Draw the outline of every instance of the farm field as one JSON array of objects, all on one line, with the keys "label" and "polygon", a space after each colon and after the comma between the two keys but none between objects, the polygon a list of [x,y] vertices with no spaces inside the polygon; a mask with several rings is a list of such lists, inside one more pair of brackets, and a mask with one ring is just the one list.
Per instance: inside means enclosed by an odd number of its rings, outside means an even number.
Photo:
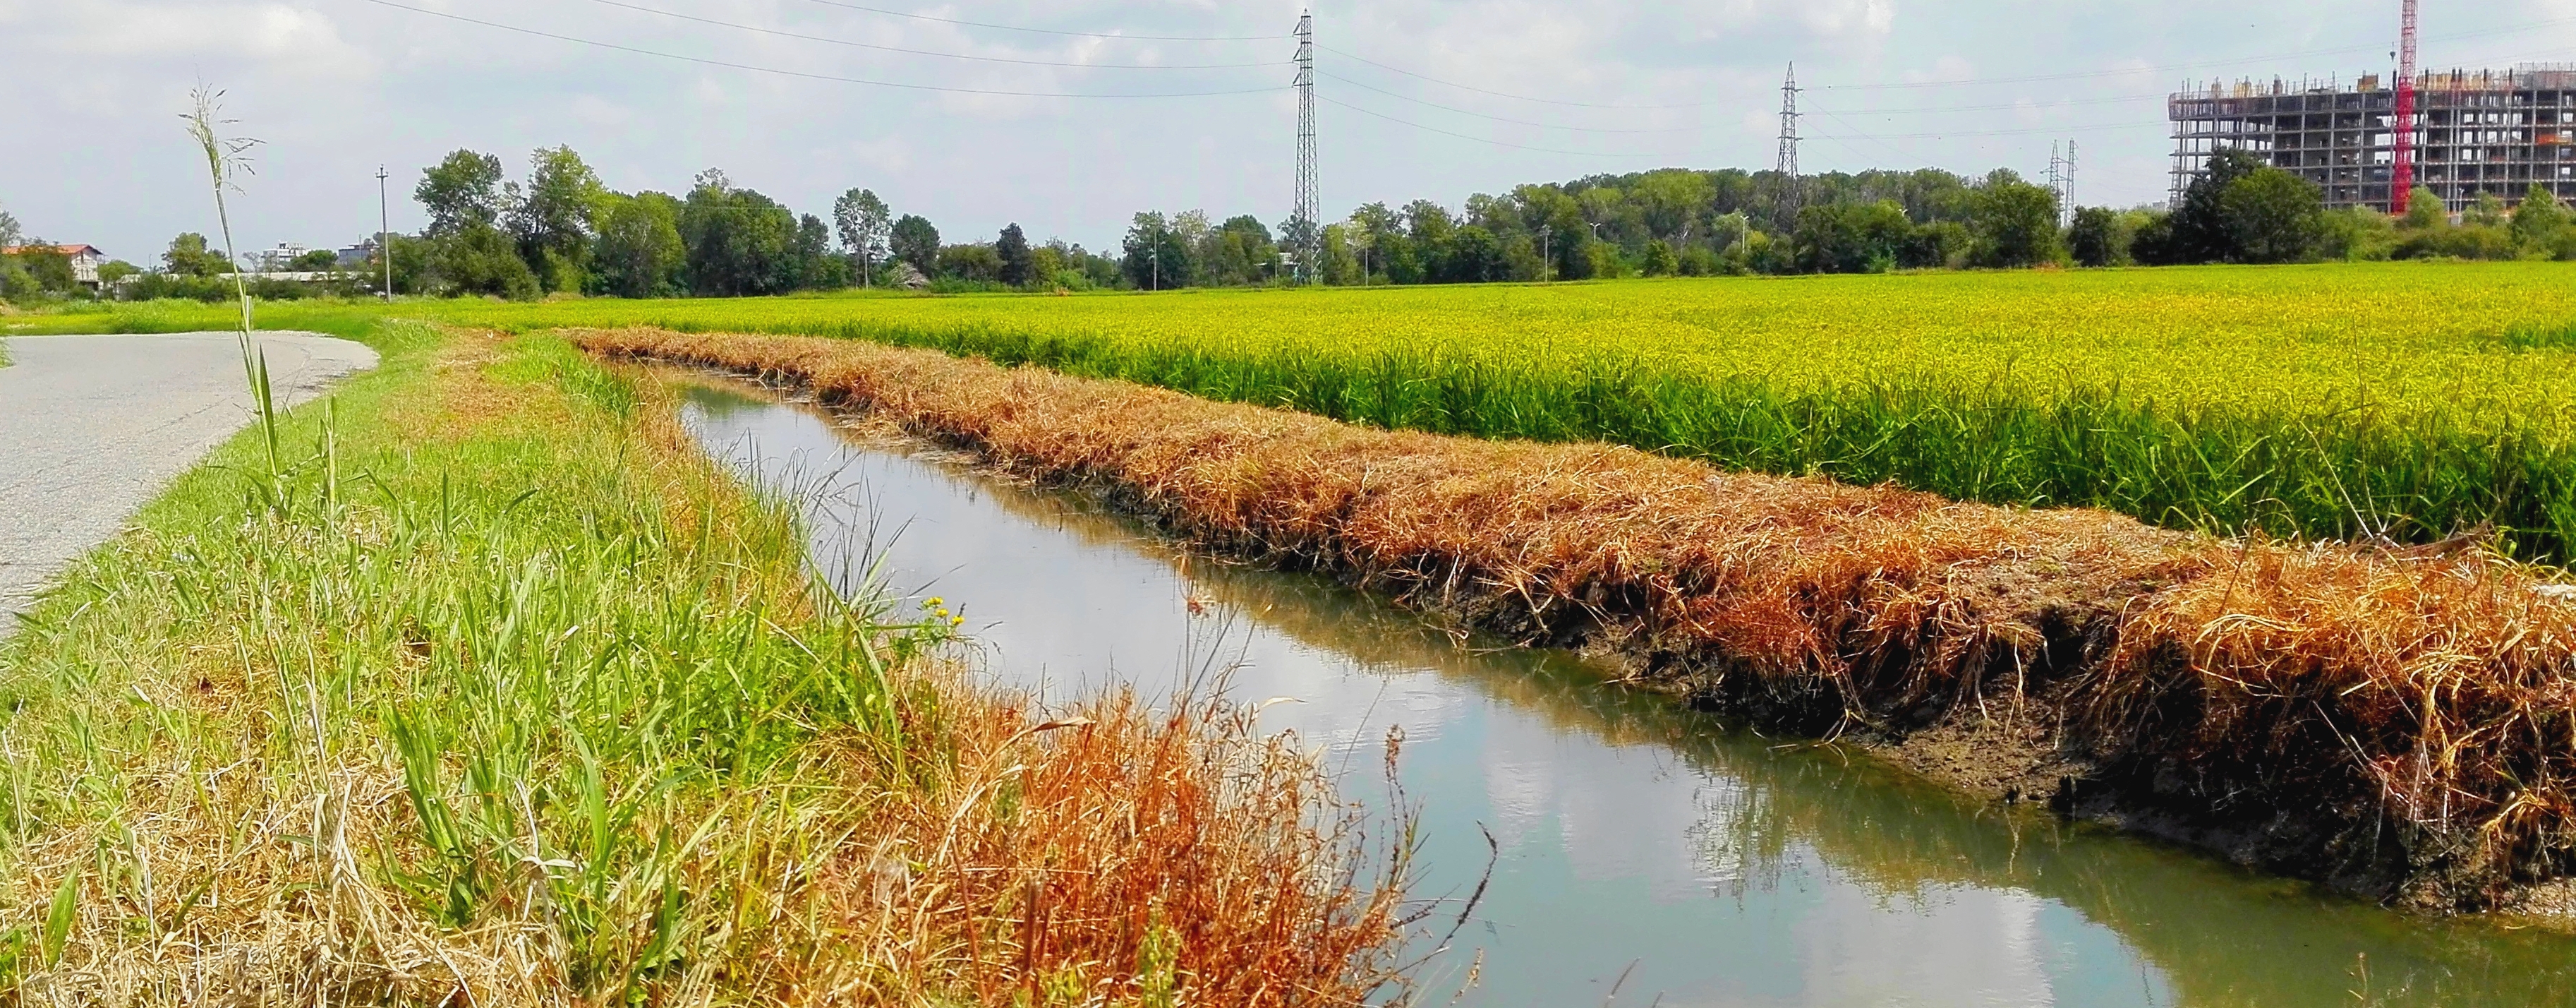
[{"label": "farm field", "polygon": [[[414,303],[390,310],[506,329],[628,325],[863,338],[1170,387],[1212,398],[1273,404],[1379,426],[1535,440],[1606,439],[1748,470],[1884,482],[1982,502],[2108,507],[2164,525],[2292,536],[2430,541],[2491,522],[2516,556],[2553,562],[2576,550],[2576,340],[2576,273],[2553,263],[2367,265],[1618,282],[1568,285],[1209,292],[1140,296],[835,297],[726,300]],[[193,313],[140,306],[120,324],[154,329]],[[278,325],[308,311],[385,311],[358,306],[269,309]]]}]

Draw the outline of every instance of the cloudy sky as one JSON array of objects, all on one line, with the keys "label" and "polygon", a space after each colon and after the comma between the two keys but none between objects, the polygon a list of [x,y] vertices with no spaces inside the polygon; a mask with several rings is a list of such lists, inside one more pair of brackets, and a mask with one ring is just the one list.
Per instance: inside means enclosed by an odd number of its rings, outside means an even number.
[{"label": "cloudy sky", "polygon": [[[213,231],[212,207],[177,118],[194,83],[222,86],[240,132],[264,141],[235,213],[240,246],[347,244],[375,229],[377,165],[391,170],[396,229],[420,225],[407,194],[422,167],[459,146],[500,154],[518,175],[535,147],[570,144],[615,188],[678,191],[709,166],[804,211],[824,214],[837,193],[860,185],[936,222],[949,239],[986,238],[1005,223],[1100,247],[1143,208],[1282,218],[1290,207],[1295,104],[1288,86],[1298,0],[735,0],[0,0],[0,204],[34,233],[147,263],[181,230]],[[2166,186],[2161,95],[2190,78],[2354,75],[2387,67],[2398,0],[1692,0],[1316,0],[1323,201],[1328,218],[1368,201],[1430,197],[1449,204],[1515,184],[1662,167],[1769,166],[1774,154],[1781,73],[1793,59],[1804,86],[1806,170],[1938,166],[1970,173],[2001,166],[2042,174],[2053,142],[2080,143],[2079,202],[2124,205],[2161,200]],[[2424,0],[2427,68],[2576,60],[2576,0]]]}]

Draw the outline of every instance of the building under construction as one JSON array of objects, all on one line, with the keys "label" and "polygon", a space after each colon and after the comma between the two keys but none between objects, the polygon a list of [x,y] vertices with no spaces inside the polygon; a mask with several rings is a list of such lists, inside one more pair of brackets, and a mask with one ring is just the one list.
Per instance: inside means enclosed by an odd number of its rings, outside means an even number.
[{"label": "building under construction", "polygon": [[2400,152],[2410,155],[2414,187],[2431,190],[2454,214],[2472,205],[2486,192],[2516,204],[2535,182],[2564,200],[2576,199],[2576,65],[2528,65],[2511,70],[2419,75],[2413,92],[2411,143],[2399,142],[2399,89],[2384,86],[2377,75],[2364,76],[2347,89],[2338,80],[2194,85],[2168,99],[2174,142],[2172,186],[2175,199],[2218,149],[2239,148],[2319,185],[2329,208],[2362,207],[2390,211]]}]

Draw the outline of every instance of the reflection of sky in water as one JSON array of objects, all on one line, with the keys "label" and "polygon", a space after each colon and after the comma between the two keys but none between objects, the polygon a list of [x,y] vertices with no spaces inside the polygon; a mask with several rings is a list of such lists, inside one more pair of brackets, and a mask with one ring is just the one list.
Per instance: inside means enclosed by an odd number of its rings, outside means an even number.
[{"label": "reflection of sky in water", "polygon": [[[1192,559],[1063,495],[1037,495],[902,454],[851,449],[815,414],[701,389],[687,420],[709,447],[806,496],[825,570],[846,586],[857,558],[883,546],[882,584],[911,599],[937,594],[968,617],[990,674],[1059,699],[1122,681],[1156,697],[1220,676],[1236,701],[1295,698],[1264,710],[1263,723],[1326,747],[1352,795],[1381,797],[1381,748],[1390,724],[1404,730],[1403,783],[1426,829],[1420,897],[1464,897],[1486,862],[1485,829],[1501,849],[1491,888],[1459,943],[1484,950],[1483,982],[1465,1003],[1504,1006],[1616,1003],[1714,1006],[2351,1004],[2348,943],[2401,975],[2411,963],[2456,981],[2423,931],[2375,912],[2248,885],[2227,870],[2127,841],[2086,837],[2025,817],[2008,822],[1862,763],[1727,731],[1658,700],[1591,685],[1595,673],[1564,654],[1476,650],[1316,578],[1248,570]],[[1453,954],[1426,974],[1434,1003],[1446,1002],[1469,958]],[[2469,1003],[2512,1004],[2471,983]],[[2265,932],[2243,952],[2232,932]]]}]

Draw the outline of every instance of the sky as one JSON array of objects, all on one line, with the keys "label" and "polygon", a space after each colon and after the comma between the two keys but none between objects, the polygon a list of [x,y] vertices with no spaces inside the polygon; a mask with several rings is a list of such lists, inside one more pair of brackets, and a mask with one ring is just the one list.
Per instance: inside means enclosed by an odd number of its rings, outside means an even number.
[{"label": "sky", "polygon": [[[149,264],[179,231],[215,232],[214,202],[179,120],[195,85],[220,87],[236,134],[262,141],[232,206],[238,247],[348,245],[377,229],[377,167],[388,170],[393,228],[417,230],[423,214],[408,197],[423,168],[459,147],[497,154],[521,178],[534,149],[569,144],[615,189],[684,192],[705,168],[820,217],[843,190],[862,186],[938,225],[947,241],[987,240],[1007,223],[1096,248],[1110,246],[1139,209],[1286,218],[1293,202],[1295,0],[736,0],[0,0],[0,204],[34,236],[96,245],[115,257]],[[2077,145],[2076,202],[2117,207],[2162,201],[2168,184],[2162,97],[2190,80],[2352,77],[2391,66],[2399,0],[2164,0],[2152,4],[2077,0],[1583,0],[1314,0],[1321,199],[1328,220],[1370,201],[1463,200],[1523,183],[1670,167],[1771,167],[1776,153],[1783,73],[1797,64],[1804,171],[1938,167],[1975,175],[2000,166],[2043,176],[2054,144]],[[2422,0],[2426,68],[2576,61],[2576,0]]]}]

